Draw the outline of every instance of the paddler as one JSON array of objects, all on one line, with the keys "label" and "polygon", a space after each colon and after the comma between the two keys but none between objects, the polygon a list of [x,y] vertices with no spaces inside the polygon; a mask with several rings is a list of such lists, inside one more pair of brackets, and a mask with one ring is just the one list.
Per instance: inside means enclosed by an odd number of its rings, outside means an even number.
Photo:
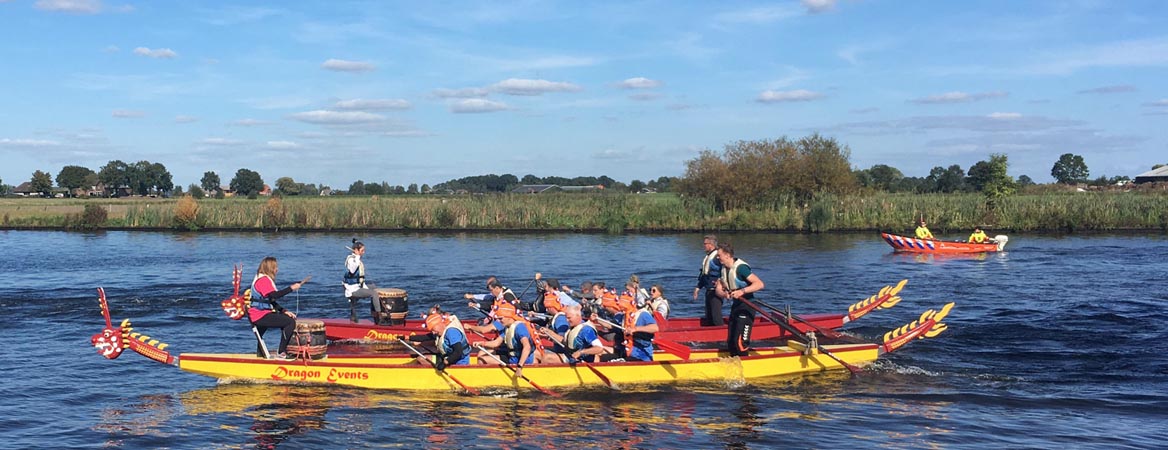
[{"label": "paddler", "polygon": [[[442,312],[440,307],[436,306],[424,318],[424,327],[428,330],[427,334],[410,336],[409,340],[415,342],[433,342],[437,352],[437,357],[433,360],[436,370],[442,370],[449,365],[465,365],[469,364],[470,347],[465,332],[461,323],[455,315]],[[420,360],[424,356],[418,356],[420,365],[426,363]]]},{"label": "paddler", "polygon": [[721,270],[721,263],[717,256],[717,237],[711,234],[704,237],[703,241],[704,255],[698,277],[697,285],[694,289],[693,297],[696,302],[701,294],[704,298],[705,314],[700,323],[704,326],[723,326],[722,306],[723,307],[722,299],[716,295],[716,286]]},{"label": "paddler", "polygon": [[[503,305],[510,305],[513,309],[519,301],[512,291],[504,286],[496,279],[488,281],[488,288],[491,294],[492,302],[490,306],[484,313],[487,316],[481,321],[481,325],[473,326],[469,327],[470,330],[480,333],[485,333],[496,330],[501,331],[503,327],[499,321],[497,315],[498,308]],[[485,309],[472,301],[471,306],[483,311]]]},{"label": "paddler", "polygon": [[572,364],[582,361],[591,362],[596,362],[597,355],[602,355],[608,350],[600,339],[594,325],[583,318],[580,306],[568,306],[564,312],[568,326],[562,335],[546,328],[542,330],[548,338],[557,343],[554,352],[546,352],[554,357],[545,357],[545,363],[566,362]]},{"label": "paddler", "polygon": [[718,244],[718,257],[722,266],[721,277],[717,290],[720,297],[732,300],[728,329],[727,344],[730,356],[744,356],[750,351],[750,331],[755,318],[754,311],[739,299],[754,299],[754,293],[763,289],[765,285],[759,277],[754,273],[746,262],[734,256],[734,250],[730,243],[725,243]]},{"label": "paddler", "polygon": [[655,316],[659,323],[668,319],[670,308],[669,300],[664,297],[663,291],[661,285],[657,284],[653,284],[649,290],[650,298],[647,307]]},{"label": "paddler", "polygon": [[[614,338],[617,358],[621,357],[630,361],[653,361],[653,340],[655,333],[659,331],[658,325],[649,311],[636,307],[634,297],[627,295],[622,295],[614,299],[610,297],[603,298],[604,308],[613,313],[612,323],[620,327],[619,334]],[[617,327],[609,327],[615,330]]]},{"label": "paddler", "polygon": [[490,292],[490,285],[493,283],[498,281],[497,277],[492,275],[487,277],[486,284],[488,292],[487,294],[477,294],[465,293],[464,297],[468,302],[468,306],[478,309],[485,314],[489,313],[493,309],[495,297]]},{"label": "paddler", "polygon": [[543,303],[545,311],[551,315],[546,317],[546,327],[539,328],[540,333],[552,339],[554,343],[552,351],[544,352],[543,363],[560,363],[564,362],[562,357],[565,353],[565,349],[561,343],[570,328],[566,310],[574,308],[578,310],[579,305],[565,306],[560,300],[559,296],[552,291],[548,291],[544,293]]},{"label": "paddler", "polygon": [[[485,348],[498,349],[498,358],[510,364],[516,365],[516,377],[521,377],[524,365],[533,364],[543,358],[537,358],[537,353],[539,353],[532,328],[518,313],[514,305],[509,303],[501,303],[495,313],[504,328],[499,336],[492,340],[479,344]],[[478,355],[480,363],[487,364],[495,362],[485,354],[481,353]]]}]

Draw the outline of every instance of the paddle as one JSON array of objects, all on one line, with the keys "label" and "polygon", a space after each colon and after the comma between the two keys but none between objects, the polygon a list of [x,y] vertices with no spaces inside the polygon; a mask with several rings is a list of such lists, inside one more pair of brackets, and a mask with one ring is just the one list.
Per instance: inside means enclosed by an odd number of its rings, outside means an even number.
[{"label": "paddle", "polygon": [[517,300],[522,298],[522,297],[526,292],[536,281],[540,279],[541,275],[540,273],[536,273],[534,278],[516,298]]},{"label": "paddle", "polygon": [[[653,340],[654,343],[663,350],[678,357],[683,360],[689,360],[692,351],[693,350],[686,345],[655,336]],[[625,331],[623,327],[605,319],[599,318],[598,320],[603,324],[609,327],[618,329],[623,332]]]},{"label": "paddle", "polygon": [[[576,362],[584,365],[588,368],[610,388],[612,389],[616,389],[610,379],[588,362],[581,359]],[[544,331],[546,336],[566,348],[568,347],[560,336],[548,327],[540,327],[540,330]]]},{"label": "paddle", "polygon": [[431,361],[422,353],[404,340],[398,338],[397,341],[419,356],[432,367],[445,376],[456,383],[465,390],[473,395],[481,395],[480,391],[474,388],[470,387],[463,383],[443,369],[438,369],[435,363]]},{"label": "paddle", "polygon": [[[802,333],[785,321],[776,320],[767,312],[751,301],[744,298],[738,298],[737,300],[760,313],[767,319],[795,336],[802,336]],[[858,374],[861,369],[851,364],[844,361],[839,357],[828,351],[815,341],[803,337],[808,344],[813,344],[818,351],[830,357],[845,367],[853,374]]]},{"label": "paddle", "polygon": [[785,317],[789,317],[797,321],[810,327],[815,331],[828,337],[834,339],[838,339],[844,336],[843,334],[833,330],[828,329],[824,329],[794,314],[790,314],[782,310],[764,302],[756,299],[754,302],[774,311],[779,314]]},{"label": "paddle", "polygon": [[538,385],[532,381],[525,375],[521,374],[509,365],[477,343],[474,346],[489,357],[497,362],[500,367],[503,367],[511,371],[511,372],[524,380],[534,388],[547,395],[555,397],[562,397],[562,395],[546,389]]}]

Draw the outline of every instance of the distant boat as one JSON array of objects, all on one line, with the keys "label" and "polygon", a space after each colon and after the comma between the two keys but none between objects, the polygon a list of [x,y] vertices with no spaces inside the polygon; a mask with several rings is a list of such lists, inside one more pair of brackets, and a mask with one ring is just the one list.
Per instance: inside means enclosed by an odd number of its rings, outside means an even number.
[{"label": "distant boat", "polygon": [[900,252],[947,254],[965,253],[997,252],[1002,250],[1008,241],[1008,237],[1004,235],[998,235],[984,243],[971,243],[963,241],[948,241],[933,239],[922,239],[881,232],[881,236],[895,251]]}]

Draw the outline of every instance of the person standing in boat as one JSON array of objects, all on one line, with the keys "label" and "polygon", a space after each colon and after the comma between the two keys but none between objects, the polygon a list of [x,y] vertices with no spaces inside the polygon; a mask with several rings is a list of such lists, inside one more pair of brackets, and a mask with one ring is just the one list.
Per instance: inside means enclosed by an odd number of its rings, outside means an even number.
[{"label": "person standing in boat", "polygon": [[703,240],[704,256],[698,277],[698,281],[693,293],[694,302],[698,300],[700,293],[704,293],[705,309],[705,314],[701,321],[701,326],[723,326],[722,306],[722,299],[716,293],[716,285],[722,268],[721,263],[717,255],[717,239],[715,235],[706,235]]},{"label": "person standing in boat", "polygon": [[974,232],[970,236],[968,242],[980,244],[985,243],[989,240],[987,236],[983,230],[979,227],[975,227]]},{"label": "person standing in boat", "polygon": [[361,299],[370,298],[375,313],[374,320],[375,324],[380,325],[382,316],[381,303],[375,285],[366,281],[365,267],[362,260],[366,250],[365,245],[354,237],[352,241],[351,254],[347,256],[345,261],[346,271],[342,280],[345,296],[350,303],[350,319],[352,323],[358,322],[358,316],[356,310],[356,305]]},{"label": "person standing in boat", "polygon": [[722,266],[721,277],[717,290],[720,297],[732,300],[728,327],[727,344],[730,356],[745,356],[750,349],[750,332],[755,318],[754,310],[741,301],[741,299],[750,300],[754,298],[754,294],[764,288],[765,284],[751,269],[748,263],[735,257],[733,246],[728,243],[720,243],[718,247],[718,257]]},{"label": "person standing in boat", "polygon": [[922,217],[918,222],[918,226],[915,231],[915,234],[918,239],[934,239],[933,235],[927,227],[925,221]]},{"label": "person standing in boat", "polygon": [[[443,312],[440,307],[434,306],[424,319],[424,326],[430,332],[426,334],[410,336],[408,340],[416,342],[433,342],[437,352],[437,358],[433,361],[436,369],[441,371],[446,367],[452,365],[469,365],[470,347],[463,326],[456,316]],[[423,360],[418,362],[424,364]]]},{"label": "person standing in boat", "polygon": [[[249,321],[256,326],[261,338],[268,328],[280,328],[282,333],[278,348],[278,357],[282,358],[286,355],[287,347],[290,340],[295,331],[296,321],[296,315],[280,306],[276,301],[293,291],[297,291],[303,283],[294,283],[287,287],[277,290],[275,281],[279,268],[275,257],[267,256],[261,262],[251,286],[251,293],[250,306],[248,312]],[[259,342],[257,342],[257,356],[265,356]]]}]

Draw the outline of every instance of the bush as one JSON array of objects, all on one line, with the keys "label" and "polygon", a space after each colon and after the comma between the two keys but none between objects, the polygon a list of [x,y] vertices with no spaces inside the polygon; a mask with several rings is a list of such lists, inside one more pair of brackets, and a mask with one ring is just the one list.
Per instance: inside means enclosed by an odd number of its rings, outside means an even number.
[{"label": "bush", "polygon": [[89,204],[84,207],[83,212],[79,215],[69,215],[66,217],[65,224],[67,228],[78,229],[95,229],[100,227],[108,220],[108,213],[106,209],[98,205]]},{"label": "bush", "polygon": [[287,214],[282,201],[279,197],[272,197],[265,203],[263,210],[263,228],[270,228],[277,229],[285,225],[287,221]]},{"label": "bush", "polygon": [[198,216],[198,211],[199,207],[198,203],[189,193],[178,200],[174,208],[174,217],[173,222],[175,228],[185,229],[193,231],[199,229]]}]

